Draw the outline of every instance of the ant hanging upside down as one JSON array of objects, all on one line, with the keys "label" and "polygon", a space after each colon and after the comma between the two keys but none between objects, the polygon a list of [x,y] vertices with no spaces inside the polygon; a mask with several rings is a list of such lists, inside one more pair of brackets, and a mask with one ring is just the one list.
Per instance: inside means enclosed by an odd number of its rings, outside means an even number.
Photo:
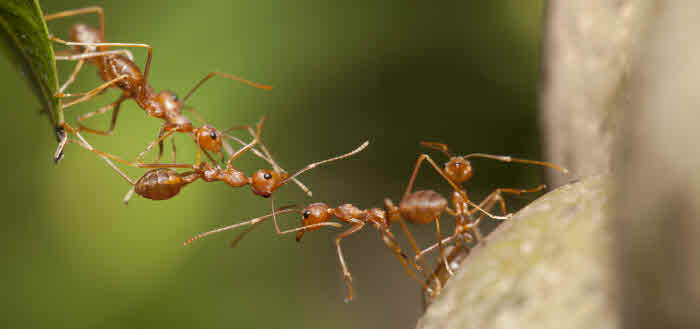
[{"label": "ant hanging upside down", "polygon": [[[88,7],[79,9],[65,11],[44,16],[46,21],[85,14],[97,14],[99,18],[99,30],[83,24],[74,24],[70,43],[51,35],[51,40],[73,47],[73,54],[66,56],[56,56],[56,60],[78,60],[76,66],[69,78],[59,89],[57,97],[82,96],[63,105],[63,109],[88,100],[110,87],[120,88],[124,92],[118,100],[96,111],[84,114],[78,118],[79,130],[102,135],[110,135],[114,130],[121,103],[127,99],[133,99],[148,115],[165,121],[156,140],[147,147],[137,158],[138,163],[143,164],[142,156],[156,144],[160,146],[159,157],[162,153],[162,143],[164,139],[176,132],[190,134],[198,147],[211,152],[220,153],[222,146],[222,133],[209,124],[195,129],[190,120],[182,114],[184,102],[204,83],[215,75],[235,80],[262,89],[270,89],[272,87],[251,82],[222,72],[211,72],[195,85],[182,100],[170,91],[155,92],[147,83],[152,57],[152,47],[147,44],[125,43],[105,43],[104,38],[105,23],[103,9],[99,7]],[[96,66],[100,76],[105,83],[86,93],[69,94],[63,92],[73,81],[86,61]],[[113,111],[110,127],[103,131],[85,127],[81,123],[86,119],[109,111]],[[112,46],[147,48],[148,55],[143,73],[133,61],[130,52],[123,50],[108,50]],[[67,139],[60,141],[54,160],[60,159]],[[76,130],[64,123],[64,127],[72,131]]]}]

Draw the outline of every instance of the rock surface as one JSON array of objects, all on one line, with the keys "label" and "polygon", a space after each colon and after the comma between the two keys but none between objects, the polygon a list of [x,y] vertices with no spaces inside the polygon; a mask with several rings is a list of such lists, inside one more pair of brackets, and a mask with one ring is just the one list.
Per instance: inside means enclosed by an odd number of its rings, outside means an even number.
[{"label": "rock surface", "polygon": [[562,187],[545,195],[524,208],[487,237],[486,243],[475,248],[437,299],[428,309],[417,325],[418,329],[441,328],[598,328],[617,328],[619,323],[612,294],[609,249],[611,242],[610,224],[607,218],[611,188],[608,174],[588,178]]}]

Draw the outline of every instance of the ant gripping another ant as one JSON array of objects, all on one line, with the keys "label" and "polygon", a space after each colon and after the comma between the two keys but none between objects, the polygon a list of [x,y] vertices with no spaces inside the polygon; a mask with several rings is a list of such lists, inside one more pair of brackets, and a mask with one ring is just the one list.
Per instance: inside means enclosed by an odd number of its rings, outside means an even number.
[{"label": "ant gripping another ant", "polygon": [[[530,189],[497,188],[476,206],[468,197],[466,190],[462,185],[472,177],[473,172],[469,158],[481,157],[506,162],[513,162],[538,165],[552,168],[566,174],[568,170],[550,163],[491,154],[475,153],[459,156],[453,155],[445,144],[429,142],[421,142],[420,144],[440,151],[449,157],[449,161],[444,164],[442,169],[435,163],[429,155],[423,153],[419,156],[399,207],[395,207],[389,198],[385,200],[385,206],[399,221],[414,250],[418,250],[415,241],[405,225],[402,218],[417,224],[425,224],[435,221],[437,234],[437,243],[416,253],[416,260],[420,259],[429,251],[439,248],[443,263],[448,273],[453,275],[443,249],[443,244],[460,237],[468,243],[474,240],[469,232],[474,232],[477,241],[481,241],[481,235],[478,229],[478,225],[483,217],[487,216],[496,219],[509,219],[513,214],[507,213],[506,206],[502,194],[513,194],[534,193],[542,190],[547,186],[543,185]],[[447,208],[447,201],[436,193],[431,191],[419,191],[411,192],[419,169],[425,159],[452,188],[451,202],[454,209]],[[445,210],[456,219],[455,232],[443,240],[441,236],[439,218]],[[504,216],[495,216],[487,212],[498,203]],[[477,211],[482,214],[475,219],[473,218]],[[435,195],[429,196],[431,192]]]},{"label": "ant gripping another ant", "polygon": [[[296,240],[300,241],[305,231],[313,231],[325,226],[341,228],[341,223],[329,222],[333,217],[351,225],[349,229],[337,235],[335,239],[335,245],[339,261],[348,292],[345,302],[351,301],[353,297],[352,277],[345,260],[340,244],[341,240],[361,230],[366,224],[370,224],[380,233],[382,240],[402,264],[411,277],[428,290],[430,289],[425,282],[417,277],[411,268],[423,272],[422,268],[402,252],[399,245],[390,229],[390,223],[385,210],[378,208],[360,209],[351,204],[344,204],[333,208],[324,203],[313,203],[302,209],[286,207],[274,209],[271,214],[266,215],[199,234],[187,240],[183,245],[188,245],[194,241],[219,232],[235,229],[239,227],[251,225],[251,228],[269,218],[273,218],[275,233],[280,234],[285,234],[297,232]],[[281,231],[277,222],[276,215],[292,212],[302,214],[302,227]],[[240,239],[236,237],[234,244]],[[246,231],[241,234],[250,232]]]},{"label": "ant gripping another ant", "polygon": [[[156,140],[147,147],[137,158],[137,162],[142,164],[142,156],[158,142],[160,148],[159,157],[162,153],[162,141],[175,132],[186,133],[191,135],[199,149],[221,154],[222,145],[221,132],[209,124],[196,129],[189,119],[182,114],[184,102],[205,82],[216,75],[245,83],[256,88],[271,89],[271,87],[248,81],[225,73],[211,72],[195,85],[182,100],[170,91],[155,92],[147,83],[152,57],[152,47],[147,44],[125,43],[106,43],[104,37],[105,21],[102,7],[88,7],[79,9],[65,11],[44,16],[46,21],[85,14],[98,14],[100,28],[96,29],[83,24],[74,24],[70,43],[50,34],[50,40],[73,47],[74,53],[68,56],[56,56],[56,60],[78,60],[76,66],[69,78],[60,88],[57,97],[82,96],[63,105],[63,109],[88,100],[110,87],[120,88],[123,92],[117,101],[95,111],[81,115],[78,119],[79,130],[101,135],[111,135],[115,126],[121,103],[127,99],[132,99],[151,116],[165,121]],[[70,94],[63,92],[74,80],[85,61],[96,66],[101,78],[105,83],[86,93]],[[101,113],[113,111],[110,127],[104,131],[88,128],[82,125],[82,121]],[[125,50],[107,50],[111,46],[147,48],[147,58],[143,73],[131,59],[131,53]],[[61,140],[54,159],[59,158],[67,140]],[[75,130],[68,126],[69,130]]]},{"label": "ant gripping another ant", "polygon": [[[471,231],[477,232],[477,226],[484,215],[497,219],[507,219],[505,204],[499,193],[513,193],[517,194],[535,192],[543,189],[544,185],[531,189],[497,189],[478,205],[471,202],[452,180],[456,177],[460,185],[471,177],[471,167],[466,159],[473,156],[483,156],[483,154],[468,155],[461,160],[459,165],[448,164],[450,176],[446,176],[442,170],[436,166],[429,156],[424,154],[419,159],[399,206],[395,206],[388,197],[384,202],[385,208],[360,209],[352,204],[344,204],[334,208],[324,203],[313,203],[302,209],[280,208],[267,215],[199,234],[186,241],[185,245],[212,234],[249,225],[254,226],[272,216],[277,234],[297,233],[298,242],[306,231],[313,231],[325,226],[339,227],[339,223],[329,222],[332,218],[337,218],[343,222],[350,224],[350,228],[336,236],[335,245],[344,280],[348,290],[346,302],[352,300],[353,296],[352,278],[342,252],[340,244],[341,240],[361,230],[366,224],[370,224],[380,232],[383,241],[400,261],[411,277],[419,282],[428,296],[436,296],[441,286],[446,280],[437,276],[441,273],[439,268],[428,276],[425,271],[426,265],[420,266],[402,252],[390,228],[391,221],[399,221],[416,255],[416,260],[423,260],[421,256],[436,247],[433,246],[421,251],[403,222],[403,218],[414,223],[429,223],[435,220],[438,232],[438,242],[436,246],[440,248],[442,260],[439,266],[443,267],[447,273],[452,274],[449,264],[459,255],[442,249],[442,242],[446,243],[458,236],[472,242]],[[433,190],[412,191],[413,183],[421,163],[424,159],[428,160],[458,192],[453,193],[452,202],[454,209],[449,208],[447,199]],[[302,226],[291,230],[281,231],[276,220],[276,214],[295,212],[302,214]],[[440,235],[439,217],[446,212],[455,217],[458,225],[453,235],[443,241]],[[487,211],[497,202],[501,203],[504,216],[494,216]],[[545,164],[534,161],[487,155],[489,157],[505,161]],[[427,281],[422,281],[415,276],[414,270],[422,272]],[[478,212],[482,213],[475,221],[472,217]],[[455,172],[454,167],[464,169]]]},{"label": "ant gripping another ant", "polygon": [[[134,167],[145,168],[155,168],[149,170],[139,179],[135,182],[125,174],[121,176],[134,187],[125,197],[124,202],[128,202],[133,192],[146,198],[154,200],[167,200],[178,194],[183,187],[201,178],[206,182],[222,181],[235,188],[250,185],[252,192],[257,195],[268,198],[280,187],[295,179],[299,175],[322,164],[346,158],[358,153],[368,146],[368,141],[349,153],[309,164],[292,175],[284,171],[277,170],[261,169],[256,171],[250,178],[231,164],[234,160],[260,142],[260,133],[265,119],[263,118],[257,125],[257,132],[252,141],[234,153],[228,160],[225,169],[205,162],[198,162],[193,165],[183,164],[147,164],[130,162],[104,152],[89,148],[80,141],[70,140],[70,142],[79,144],[90,151]],[[170,168],[184,168],[192,170],[181,174]],[[274,164],[273,160],[269,157],[268,161]],[[278,167],[275,163],[274,167]]]}]

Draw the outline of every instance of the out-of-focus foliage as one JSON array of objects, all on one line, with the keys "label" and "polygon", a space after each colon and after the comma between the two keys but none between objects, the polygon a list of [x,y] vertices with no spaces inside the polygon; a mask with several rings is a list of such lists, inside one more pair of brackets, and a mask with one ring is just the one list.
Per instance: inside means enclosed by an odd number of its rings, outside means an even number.
[{"label": "out-of-focus foliage", "polygon": [[[275,196],[276,205],[324,202],[334,205],[349,202],[363,208],[381,206],[383,197],[400,198],[421,148],[419,140],[445,141],[455,153],[484,152],[541,159],[535,108],[542,4],[537,0],[524,5],[495,1],[459,1],[434,3],[417,1],[211,1],[104,1],[107,42],[151,43],[154,56],[149,81],[156,90],[173,90],[181,96],[209,71],[223,71],[275,87],[269,92],[214,78],[187,101],[219,128],[254,122],[262,115],[268,115],[262,138],[283,167],[291,171],[311,162],[350,150],[370,138],[370,147],[353,158],[312,170],[300,178],[313,189],[314,199],[307,198],[294,185],[281,188]],[[56,167],[51,161],[55,145],[36,100],[12,62],[0,61],[4,159],[0,164],[6,179],[2,196],[3,228],[0,233],[1,289],[5,297],[0,305],[0,327],[105,328],[148,327],[189,328],[401,328],[412,327],[421,312],[421,291],[370,228],[342,242],[357,292],[356,300],[347,305],[342,302],[345,292],[332,241],[337,231],[328,229],[308,233],[300,245],[290,236],[277,237],[266,222],[232,250],[227,246],[233,234],[223,233],[182,248],[184,240],[201,231],[268,213],[271,202],[251,194],[249,188],[234,190],[224,184],[195,182],[172,200],[156,202],[136,197],[127,207],[120,202],[129,186],[98,158],[74,145],[67,145],[68,156]],[[147,116],[132,100],[123,104],[114,137],[85,135],[94,147],[132,160],[154,139],[162,122]],[[479,200],[496,187],[534,187],[542,183],[543,168],[482,160],[474,161],[475,176],[467,186],[472,199]],[[91,101],[67,109],[66,121],[115,101],[119,93],[113,89]],[[68,38],[71,25],[79,22],[97,25],[96,16],[85,16],[51,21],[48,28],[59,37]],[[66,92],[89,91],[100,83],[94,67],[86,67]],[[447,185],[427,166],[417,179],[417,188],[449,192]],[[40,4],[47,14],[97,4],[76,1],[56,0]],[[192,161],[194,150],[189,139],[181,135],[177,140],[178,161]],[[411,226],[422,246],[435,240],[434,225]],[[237,167],[248,172],[268,165],[248,155],[236,160]],[[65,81],[75,62],[58,62],[59,82]],[[87,120],[88,127],[104,128],[108,125],[108,115]],[[287,214],[278,219],[285,228],[299,225],[299,218]],[[532,199],[509,199],[509,208],[514,211]],[[146,53],[135,48],[136,64],[143,65]],[[132,177],[140,177],[144,170],[125,168]],[[430,152],[438,163],[446,160],[442,154]],[[450,219],[443,220],[444,230],[451,230]],[[56,51],[68,48],[55,44]]]}]

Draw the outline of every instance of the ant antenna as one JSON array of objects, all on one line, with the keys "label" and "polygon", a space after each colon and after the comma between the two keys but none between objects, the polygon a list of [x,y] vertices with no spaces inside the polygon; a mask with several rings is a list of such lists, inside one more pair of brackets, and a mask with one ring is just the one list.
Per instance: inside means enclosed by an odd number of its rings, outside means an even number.
[{"label": "ant antenna", "polygon": [[[254,224],[249,227],[245,230],[237,235],[232,241],[230,246],[232,247],[230,248],[235,248],[240,241],[258,225]],[[290,205],[286,206],[282,206],[276,210],[278,211],[295,208],[298,206],[296,205]]]},{"label": "ant antenna", "polygon": [[[288,209],[288,207],[283,207],[272,213],[243,222],[223,227],[199,234],[187,240],[184,244],[186,246],[194,241],[213,234],[232,229],[246,225],[255,225],[271,217],[276,216],[277,213],[284,214],[282,213],[294,212],[301,213],[301,210],[296,208],[292,209]],[[323,222],[300,227],[298,228],[278,232],[277,234],[286,234],[315,227],[328,226],[339,228],[343,226],[339,223],[331,222]],[[238,242],[236,239],[234,242]]]},{"label": "ant antenna", "polygon": [[[238,223],[201,233],[187,240],[184,244],[186,246],[194,241],[219,232],[230,230],[243,226],[248,225],[254,225],[259,223],[273,216],[274,214],[269,214],[259,217],[243,222]],[[295,208],[293,209],[284,209],[276,211],[275,213],[279,213],[281,214],[291,212],[295,212],[300,213],[301,210]]]},{"label": "ant antenna", "polygon": [[434,142],[427,142],[421,141],[420,144],[421,145],[425,147],[431,148],[442,152],[448,157],[454,157],[454,154],[451,153],[448,148],[446,144]]},{"label": "ant antenna", "polygon": [[531,164],[539,165],[552,168],[561,172],[565,174],[569,173],[568,169],[555,165],[550,163],[532,160],[523,159],[515,158],[508,156],[493,155],[489,154],[479,153],[473,153],[463,156],[464,158],[477,157],[486,158],[500,161],[505,162],[513,162]]},{"label": "ant antenna", "polygon": [[186,95],[183,99],[183,103],[205,82],[211,78],[217,75],[225,77],[251,86],[257,88],[269,90],[273,88],[270,86],[261,84],[250,81],[228,74],[220,72],[211,72],[204,78],[193,87]]},{"label": "ant antenna", "polygon": [[364,149],[369,145],[369,141],[365,141],[364,143],[354,150],[348,153],[338,156],[310,164],[308,165],[291,176],[282,181],[281,185],[285,185],[288,181],[293,179],[303,173],[320,165],[337,160],[349,157],[357,153],[358,153]]}]

